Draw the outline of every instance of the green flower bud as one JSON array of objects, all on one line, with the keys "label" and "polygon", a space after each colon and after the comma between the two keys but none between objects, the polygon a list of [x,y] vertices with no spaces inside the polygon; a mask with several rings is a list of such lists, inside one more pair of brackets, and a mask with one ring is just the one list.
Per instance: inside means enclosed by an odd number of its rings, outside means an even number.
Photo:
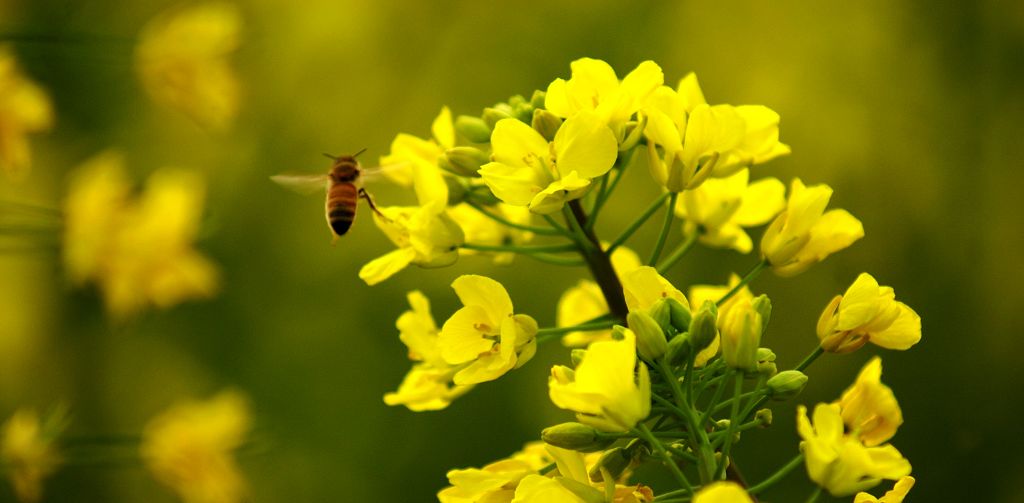
[{"label": "green flower bud", "polygon": [[460,204],[465,199],[466,191],[466,187],[462,181],[452,176],[444,176],[443,178],[448,188],[448,200],[447,204],[450,206],[454,206]]},{"label": "green flower bud", "polygon": [[771,410],[766,408],[758,410],[755,414],[755,420],[759,422],[761,427],[766,428],[772,424],[773,420],[773,415]]},{"label": "green flower bud", "polygon": [[632,121],[626,123],[624,130],[624,139],[618,149],[622,152],[628,151],[637,145],[642,137],[646,124],[646,116],[644,116],[640,122]]},{"label": "green flower bud", "polygon": [[624,340],[626,336],[625,337],[625,333],[626,327],[619,325],[614,325],[612,328],[612,338],[615,340]]},{"label": "green flower bud", "polygon": [[673,300],[675,299],[661,298],[648,310],[648,314],[655,320],[665,333],[667,337],[678,332],[671,324],[671,308],[667,300]]},{"label": "green flower bud", "polygon": [[586,354],[586,349],[578,349],[580,348],[571,350],[570,355],[571,362],[574,367],[578,366],[583,359]]},{"label": "green flower bud", "polygon": [[537,109],[544,108],[545,104],[546,92],[539,90],[535,90],[532,95],[530,102],[533,107]]},{"label": "green flower bud", "polygon": [[729,367],[755,373],[758,368],[757,353],[763,330],[761,316],[753,307],[749,301],[741,301],[731,307],[722,323],[721,336],[722,357]]},{"label": "green flower bud", "polygon": [[497,122],[503,119],[509,118],[513,118],[513,110],[506,105],[503,106],[500,104],[493,108],[485,108],[483,112],[482,119],[490,129],[493,129]]},{"label": "green flower bud", "polygon": [[790,399],[798,395],[805,387],[808,381],[808,377],[802,372],[795,370],[786,370],[779,373],[767,380],[766,384],[770,392],[770,396],[773,400],[782,401]]},{"label": "green flower bud", "polygon": [[670,308],[671,323],[678,333],[688,332],[691,321],[691,313],[687,306],[684,305],[676,299],[668,298],[666,300]]},{"label": "green flower bud", "polygon": [[588,473],[590,480],[597,483],[604,482],[604,476],[601,470],[603,467],[615,481],[629,468],[633,461],[633,458],[627,450],[622,447],[615,447],[604,452],[597,462],[593,465]]},{"label": "green flower bud", "polygon": [[718,334],[717,323],[718,311],[714,302],[707,300],[694,315],[690,322],[689,329],[691,346],[694,351],[698,351],[702,350],[710,345]]},{"label": "green flower bud", "polygon": [[757,364],[756,373],[770,377],[775,375],[777,372],[777,367],[775,363],[776,357],[775,353],[771,349],[762,347],[757,350],[756,354]]},{"label": "green flower bud", "polygon": [[650,361],[656,360],[664,356],[668,348],[667,341],[664,333],[656,321],[649,315],[643,312],[635,311],[627,314],[627,322],[630,328],[636,335],[636,343],[639,354],[644,358]]},{"label": "green flower bud", "polygon": [[760,314],[762,321],[762,328],[766,330],[771,317],[772,305],[770,300],[766,295],[762,294],[755,298],[751,303],[755,311],[756,311]]},{"label": "green flower bud", "polygon": [[476,143],[489,143],[492,128],[488,126],[484,120],[478,117],[462,115],[456,118],[454,122],[454,126],[457,132],[471,142]]},{"label": "green flower bud", "polygon": [[521,95],[515,95],[510,97],[507,103],[513,109],[520,106],[525,105],[529,105],[525,98]]},{"label": "green flower bud", "polygon": [[585,503],[605,503],[606,500],[603,492],[583,482],[577,481],[570,477],[555,477],[555,480]]},{"label": "green flower bud", "polygon": [[682,334],[678,334],[669,341],[666,356],[667,361],[670,365],[675,366],[681,365],[687,361],[691,350],[691,346],[688,332]]},{"label": "green flower bud", "polygon": [[478,148],[465,146],[461,146],[447,150],[443,159],[447,160],[451,171],[455,174],[462,176],[469,177],[480,176],[476,173],[482,165],[490,162],[490,156]]},{"label": "green flower bud", "polygon": [[599,431],[592,427],[576,422],[567,422],[544,429],[541,434],[542,440],[548,444],[567,449],[583,452],[594,452],[604,449],[614,442],[614,438],[604,438],[599,435]]},{"label": "green flower bud", "polygon": [[531,125],[537,131],[548,141],[553,141],[555,135],[563,122],[561,118],[546,110],[542,109],[534,109],[533,113]]}]

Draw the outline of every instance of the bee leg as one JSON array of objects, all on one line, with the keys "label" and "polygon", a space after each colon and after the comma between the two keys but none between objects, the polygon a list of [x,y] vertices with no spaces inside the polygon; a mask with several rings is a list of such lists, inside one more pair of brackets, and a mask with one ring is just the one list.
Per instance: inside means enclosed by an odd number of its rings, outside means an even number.
[{"label": "bee leg", "polygon": [[365,189],[359,187],[358,192],[358,196],[366,200],[371,210],[380,217],[386,220],[390,221],[376,206],[371,197]]}]

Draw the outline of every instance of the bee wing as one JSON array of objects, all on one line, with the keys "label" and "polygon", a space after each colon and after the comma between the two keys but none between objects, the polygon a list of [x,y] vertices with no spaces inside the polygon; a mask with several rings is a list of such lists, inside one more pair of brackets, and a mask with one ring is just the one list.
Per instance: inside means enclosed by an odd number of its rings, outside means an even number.
[{"label": "bee wing", "polygon": [[327,175],[278,174],[270,177],[272,181],[297,193],[308,195],[322,192],[326,189],[329,178]]},{"label": "bee wing", "polygon": [[375,183],[387,177],[392,177],[399,180],[411,178],[412,164],[406,161],[374,167],[365,167],[361,168],[360,175],[362,181],[365,182]]}]

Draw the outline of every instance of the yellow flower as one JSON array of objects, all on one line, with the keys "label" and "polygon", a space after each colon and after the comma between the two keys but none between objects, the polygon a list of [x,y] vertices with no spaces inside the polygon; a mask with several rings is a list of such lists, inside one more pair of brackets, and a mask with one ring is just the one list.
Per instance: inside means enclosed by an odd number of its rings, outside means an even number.
[{"label": "yellow flower", "polygon": [[877,498],[872,495],[865,492],[860,492],[855,496],[854,503],[902,503],[908,493],[915,483],[915,479],[909,475],[901,478],[895,483],[894,487],[891,491],[887,491],[881,498]]},{"label": "yellow flower", "polygon": [[724,316],[720,315],[720,333],[722,357],[728,366],[747,371],[756,371],[758,361],[756,357],[764,327],[764,321],[761,315],[754,307],[751,300],[741,299],[732,306]]},{"label": "yellow flower", "polygon": [[229,57],[240,45],[241,16],[233,4],[217,2],[167,12],[159,16],[146,25],[140,34],[135,53],[136,70],[144,87],[155,102],[182,112],[202,126],[217,129],[227,128],[236,115],[239,105],[239,83],[229,63]]},{"label": "yellow flower", "polygon": [[684,234],[699,232],[699,240],[709,246],[735,249],[743,254],[752,251],[752,240],[742,228],[757,226],[767,223],[785,207],[785,186],[776,178],[765,178],[749,184],[749,169],[742,169],[733,175],[723,178],[709,179],[697,188],[683,192],[677,203],[675,210],[678,216],[686,220]]},{"label": "yellow flower", "polygon": [[452,486],[441,490],[437,495],[440,503],[464,503],[485,502],[490,503],[511,502],[517,487],[525,477],[536,475],[538,471],[551,463],[552,461],[542,442],[532,442],[524,446],[523,450],[514,454],[508,458],[494,462],[480,469],[473,468],[449,471],[447,475],[449,482]]},{"label": "yellow flower", "polygon": [[141,196],[134,200],[130,198],[121,156],[107,152],[86,163],[73,178],[65,206],[66,216],[64,258],[70,278],[78,284],[93,280],[99,285],[109,312],[119,317],[131,315],[151,304],[164,309],[189,299],[210,297],[217,291],[219,275],[214,265],[191,246],[198,233],[205,191],[204,182],[198,174],[181,170],[161,169],[151,175]]},{"label": "yellow flower", "polygon": [[579,421],[605,431],[627,431],[649,415],[651,403],[651,386],[649,372],[646,365],[637,361],[635,335],[630,329],[623,329],[624,339],[596,342],[590,345],[583,359],[574,371],[564,366],[553,366],[549,384],[549,394],[553,403],[561,408],[575,411]]},{"label": "yellow flower", "polygon": [[394,182],[404,186],[413,186],[421,205],[433,201],[439,201],[447,205],[448,189],[438,163],[445,155],[446,150],[455,147],[455,132],[450,109],[445,105],[432,123],[432,139],[424,139],[405,133],[398,134],[391,144],[389,155],[380,157],[380,165],[385,168],[381,172]]},{"label": "yellow flower", "polygon": [[[582,503],[594,501],[604,501],[604,482],[594,482],[589,475],[601,457],[602,452],[596,452],[585,455],[579,452],[548,445],[547,450],[557,466],[557,475],[552,476],[532,475],[523,478],[516,489],[513,503],[546,503],[551,502]],[[614,488],[613,497],[609,503],[640,503],[653,501],[654,495],[650,488],[642,485],[631,486],[622,484],[622,480],[617,480]],[[628,477],[628,471],[620,479]]]},{"label": "yellow flower", "polygon": [[813,424],[808,420],[806,407],[798,405],[797,429],[802,439],[801,448],[804,453],[808,474],[812,481],[828,490],[833,496],[842,497],[873,487],[883,479],[895,480],[909,474],[911,470],[910,464],[895,447],[888,444],[878,447],[866,447],[857,437],[844,434],[844,426],[839,404],[817,404],[813,414]]},{"label": "yellow flower", "polygon": [[[731,274],[728,286],[704,285],[695,285],[690,288],[689,293],[690,302],[695,306],[701,306],[707,301],[716,302],[740,282],[740,277],[735,274]],[[751,302],[754,298],[748,287],[744,286],[718,308],[717,326],[721,329],[732,308],[742,301]],[[695,367],[701,367],[718,353],[720,346],[720,334],[708,347],[699,352],[695,359]]]},{"label": "yellow flower", "polygon": [[894,290],[890,287],[880,286],[870,274],[862,273],[843,295],[836,296],[822,313],[817,326],[817,334],[823,349],[830,352],[843,353],[855,351],[868,342],[888,349],[907,350],[921,340],[921,319],[908,305],[895,300]]},{"label": "yellow flower", "polygon": [[516,119],[503,119],[497,122],[491,137],[494,161],[481,167],[479,173],[496,197],[509,204],[528,207],[534,213],[547,214],[559,211],[566,202],[583,196],[592,179],[604,175],[613,165],[617,156],[617,145],[613,133],[593,112],[583,111],[564,121],[550,144],[536,130]]},{"label": "yellow flower", "polygon": [[[530,242],[534,237],[533,233],[513,228],[500,223],[489,217],[467,204],[460,204],[448,209],[448,213],[464,231],[465,242],[493,246],[498,246],[510,244],[521,245]],[[514,223],[525,225],[529,225],[532,215],[527,208],[500,203],[487,210],[493,212]],[[511,252],[498,252],[493,254],[494,263],[506,265],[514,261],[515,253]],[[469,255],[479,253],[475,250],[463,249],[459,253]]]},{"label": "yellow flower", "polygon": [[380,283],[411,264],[426,268],[443,267],[454,264],[458,258],[458,249],[464,242],[464,235],[461,228],[446,212],[443,204],[436,201],[423,206],[407,207],[383,207],[379,209],[383,216],[374,213],[375,224],[399,248],[375,259],[363,266],[359,272],[359,277],[369,285]]},{"label": "yellow flower", "polygon": [[31,166],[31,153],[27,136],[31,133],[42,132],[51,129],[53,121],[53,113],[50,99],[42,89],[24,76],[18,66],[12,51],[7,46],[0,46],[0,169],[13,178],[23,176]]},{"label": "yellow flower", "polygon": [[845,210],[836,209],[825,211],[833,190],[825,184],[807,187],[797,178],[793,180],[786,208],[772,223],[765,232],[761,241],[761,252],[779,276],[793,276],[804,271],[812,265],[823,260],[829,255],[845,248],[865,235],[861,222]]},{"label": "yellow flower", "polygon": [[843,419],[849,430],[869,447],[878,445],[890,439],[903,422],[902,412],[891,389],[880,381],[882,369],[880,357],[875,356],[865,365],[854,384],[844,392],[838,403],[841,409]]},{"label": "yellow flower", "polygon": [[243,477],[233,457],[233,452],[243,444],[251,427],[247,400],[237,392],[225,391],[207,401],[181,403],[151,420],[144,430],[140,448],[141,456],[156,479],[174,490],[187,503],[229,503],[244,501],[247,491]]},{"label": "yellow flower", "polygon": [[438,341],[438,329],[430,310],[429,300],[419,291],[412,291],[407,296],[411,309],[403,313],[397,320],[396,325],[400,332],[400,340],[407,346],[409,359],[419,363],[412,367],[403,380],[396,392],[384,394],[384,402],[389,405],[404,405],[412,411],[437,410],[445,408],[455,399],[472,389],[472,385],[462,386],[452,385],[452,378],[460,368],[447,364],[441,356],[441,351]]},{"label": "yellow flower", "polygon": [[54,445],[55,438],[63,425],[49,425],[42,422],[34,410],[20,409],[4,424],[0,446],[0,458],[14,487],[14,491],[19,501],[26,502],[35,502],[40,500],[42,495],[42,480],[55,472],[61,463],[61,459]]},{"label": "yellow flower", "polygon": [[438,341],[443,359],[450,365],[466,365],[453,377],[453,382],[458,385],[474,384],[496,379],[507,372],[524,364],[533,356],[536,350],[536,334],[538,329],[536,321],[528,315],[514,314],[512,302],[505,288],[495,280],[478,275],[462,275],[451,284],[464,306],[454,313],[443,325]]},{"label": "yellow flower", "polygon": [[731,481],[722,481],[709,484],[696,493],[692,503],[752,503],[753,501],[743,487]]},{"label": "yellow flower", "polygon": [[[557,323],[559,327],[573,326],[586,322],[609,312],[606,300],[599,286],[593,280],[580,280],[576,285],[566,290],[560,298],[557,308]],[[635,252],[621,245],[613,251],[610,258],[614,269],[619,277],[640,267],[642,263]],[[576,331],[568,333],[562,338],[563,345],[570,347],[584,347],[595,341],[611,339],[611,329],[594,331]]]},{"label": "yellow flower", "polygon": [[652,61],[643,61],[620,82],[613,68],[605,61],[588,58],[581,58],[571,63],[572,76],[568,81],[558,78],[549,85],[545,97],[545,108],[559,117],[566,118],[572,117],[581,112],[593,112],[598,119],[621,135],[620,127],[635,113],[642,108],[655,90],[663,84],[664,78],[661,68]]},{"label": "yellow flower", "polygon": [[689,309],[690,305],[685,296],[667,280],[659,274],[655,268],[648,266],[643,266],[621,276],[624,291],[624,295],[627,306],[630,311],[649,311],[661,298],[673,298]]},{"label": "yellow flower", "polygon": [[698,187],[710,176],[725,177],[751,165],[760,164],[790,152],[789,146],[778,142],[778,114],[766,107],[758,105],[707,105],[695,75],[691,73],[681,81],[676,91],[664,86],[657,89],[641,113],[648,119],[644,132],[648,139],[649,166],[655,181],[674,193]]}]

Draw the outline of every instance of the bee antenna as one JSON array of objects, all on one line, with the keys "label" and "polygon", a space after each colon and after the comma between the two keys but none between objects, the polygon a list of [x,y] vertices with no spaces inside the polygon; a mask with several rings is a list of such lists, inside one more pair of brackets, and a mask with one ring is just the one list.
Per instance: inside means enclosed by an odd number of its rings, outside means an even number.
[{"label": "bee antenna", "polygon": [[328,153],[323,153],[321,154],[328,158],[337,161],[339,157]]},{"label": "bee antenna", "polygon": [[351,156],[354,158],[365,152],[367,149],[368,148],[364,148],[354,154]]}]

